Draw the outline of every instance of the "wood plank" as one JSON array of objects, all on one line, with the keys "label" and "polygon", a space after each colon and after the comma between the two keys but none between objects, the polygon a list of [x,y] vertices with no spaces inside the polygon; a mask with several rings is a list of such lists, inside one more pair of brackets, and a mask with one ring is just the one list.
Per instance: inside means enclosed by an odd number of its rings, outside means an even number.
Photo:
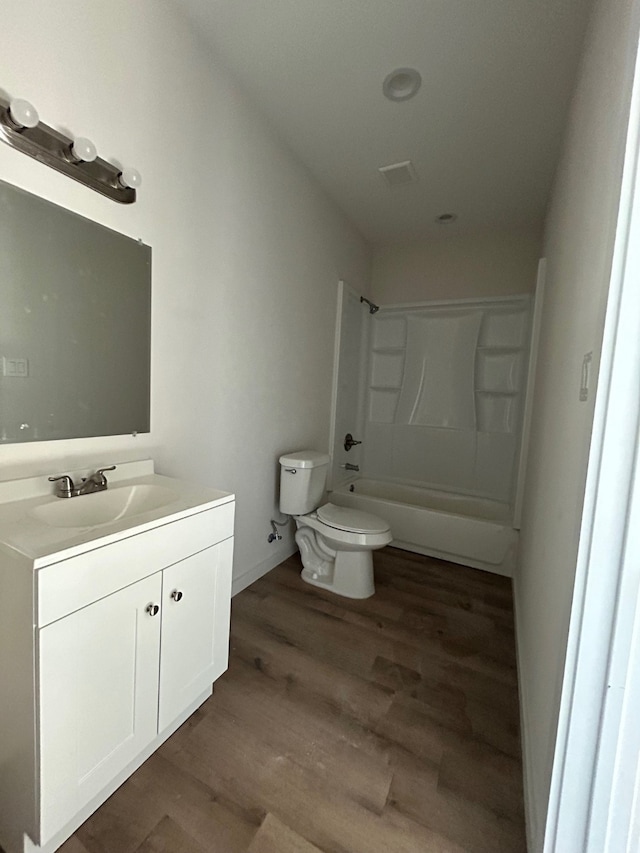
[{"label": "wood plank", "polygon": [[470,741],[445,749],[440,765],[438,779],[439,788],[455,793],[469,801],[477,803],[491,810],[497,815],[516,821],[521,821],[524,815],[520,762],[486,744]]},{"label": "wood plank", "polygon": [[140,846],[137,853],[175,853],[212,853],[216,848],[209,846],[205,848],[199,844],[182,828],[166,815],[159,823]]},{"label": "wood plank", "polygon": [[318,721],[318,717],[282,692],[266,678],[256,684],[254,673],[249,672],[244,682],[237,676],[234,691],[220,690],[217,703],[196,731],[198,738],[204,741],[218,740],[217,726],[231,719],[238,730],[259,740],[262,752],[278,762],[287,757],[312,774],[319,788],[332,787],[347,799],[351,798],[372,812],[381,813],[386,802],[392,776],[386,752],[381,750],[367,750],[345,738],[342,729],[329,721],[324,725]]},{"label": "wood plank", "polygon": [[406,645],[415,648],[422,648],[426,636],[433,640],[444,633],[448,623],[445,615],[433,614],[430,619],[424,618],[418,629],[406,624],[406,606],[394,605],[391,614],[350,609],[336,603],[337,596],[333,595],[331,602],[325,598],[332,593],[322,590],[323,596],[309,596],[299,589],[299,584],[288,586],[263,583],[263,589],[271,590],[271,594],[282,600],[287,600],[303,608],[309,608],[341,620],[347,625],[351,625],[368,632],[377,638]]},{"label": "wood plank", "polygon": [[290,696],[295,696],[301,703],[322,709],[325,713],[347,717],[368,726],[387,712],[393,699],[394,691],[387,686],[356,675],[318,659],[293,646],[278,642],[266,631],[237,615],[234,622],[233,647],[234,660],[255,668],[264,676],[281,685]]},{"label": "wood plank", "polygon": [[491,709],[508,707],[510,718],[518,718],[518,700],[516,684],[510,680],[504,680],[504,672],[500,669],[496,672],[494,667],[483,667],[482,662],[474,658],[464,660],[443,658],[441,654],[434,654],[434,649],[429,649],[421,656],[420,669],[422,679],[415,692],[416,698],[422,698],[422,691],[441,691],[452,696],[454,691],[460,691],[468,698],[476,701]]},{"label": "wood plank", "polygon": [[323,850],[347,850],[353,853],[421,853],[425,850],[450,851],[460,849],[439,834],[386,810],[379,815],[357,802],[357,790],[351,798],[344,797],[344,790],[337,784],[327,784],[314,770],[300,762],[300,752],[293,756],[280,754],[227,713],[217,710],[190,733],[188,741],[181,744],[179,750],[166,743],[161,750],[173,761],[215,789],[223,788],[245,809],[260,803],[276,814],[298,833]]},{"label": "wood plank", "polygon": [[103,853],[107,851],[120,851],[120,853],[133,853],[165,815],[165,810],[162,804],[141,792],[131,777],[125,785],[120,787],[76,832],[77,837],[91,853]]},{"label": "wood plank", "polygon": [[235,803],[225,796],[224,791],[215,791],[202,783],[190,773],[182,771],[171,764],[160,753],[155,753],[137,772],[131,780],[144,800],[157,802],[170,818],[188,831],[190,835],[206,849],[219,850],[225,853],[243,853],[264,816],[262,809],[248,810],[238,809]]},{"label": "wood plank", "polygon": [[510,756],[520,762],[521,757],[519,717],[513,711],[511,706],[489,708],[485,705],[468,699],[466,706],[466,711],[471,724],[474,739]]},{"label": "wood plank", "polygon": [[303,838],[279,820],[269,812],[249,847],[247,853],[323,853],[320,849]]},{"label": "wood plank", "polygon": [[251,620],[281,642],[291,645],[325,662],[344,669],[349,672],[366,677],[378,655],[393,657],[407,667],[416,666],[420,658],[420,652],[416,647],[383,637],[375,636],[362,627],[350,624],[335,616],[308,609],[296,603],[283,600],[274,595],[269,595],[265,598],[258,598],[249,595],[236,597],[233,613]]},{"label": "wood plank", "polygon": [[439,708],[403,695],[398,695],[387,714],[375,727],[376,733],[420,758],[428,762],[439,764],[445,751],[455,748],[463,748],[472,733],[471,724],[463,708]]},{"label": "wood plank", "polygon": [[344,618],[360,616],[367,618],[383,617],[387,619],[399,619],[403,610],[400,606],[378,596],[363,600],[344,598],[322,588],[300,582],[299,574],[303,567],[297,554],[252,585],[252,590],[269,594],[276,593],[284,599],[290,595],[302,598],[306,607],[326,611],[339,610]]},{"label": "wood plank", "polygon": [[522,821],[514,822],[476,803],[438,786],[438,771],[403,750],[395,750],[392,760],[394,773],[389,802],[398,810],[431,829],[442,833],[473,853],[525,853],[526,848]]},{"label": "wood plank", "polygon": [[382,656],[378,656],[375,660],[372,669],[372,676],[376,683],[383,685],[395,692],[404,692],[413,690],[422,680],[421,674],[417,671],[403,666]]},{"label": "wood plank", "polygon": [[[82,843],[76,835],[74,835],[58,849],[57,853],[88,853],[87,848]],[[0,847],[0,853],[4,853],[3,848]]]}]

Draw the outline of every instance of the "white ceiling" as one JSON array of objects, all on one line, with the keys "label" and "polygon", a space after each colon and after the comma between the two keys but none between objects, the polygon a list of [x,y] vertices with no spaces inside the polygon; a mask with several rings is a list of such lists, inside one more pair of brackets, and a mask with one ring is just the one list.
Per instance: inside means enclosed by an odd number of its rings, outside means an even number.
[{"label": "white ceiling", "polygon": [[[484,227],[539,223],[545,211],[591,0],[176,0],[189,14],[222,61],[287,144],[374,245],[441,235],[443,229],[472,230]],[[417,67],[423,78],[422,88],[413,100],[395,103],[382,97],[382,81],[392,69],[404,66]],[[416,184],[390,189],[377,171],[380,166],[411,159],[420,178]],[[448,227],[434,224],[434,217],[443,212],[457,212],[459,220]]]}]

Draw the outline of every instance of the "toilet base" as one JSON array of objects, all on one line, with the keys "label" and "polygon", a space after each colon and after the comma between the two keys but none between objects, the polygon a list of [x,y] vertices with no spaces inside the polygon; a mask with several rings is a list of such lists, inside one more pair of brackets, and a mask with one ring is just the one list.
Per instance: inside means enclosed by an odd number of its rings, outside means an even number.
[{"label": "toilet base", "polygon": [[334,593],[352,599],[365,599],[370,597],[375,593],[372,551],[338,551],[336,555],[332,573],[322,574],[310,567],[304,567],[301,573],[301,577],[305,582],[317,587],[329,590]]}]

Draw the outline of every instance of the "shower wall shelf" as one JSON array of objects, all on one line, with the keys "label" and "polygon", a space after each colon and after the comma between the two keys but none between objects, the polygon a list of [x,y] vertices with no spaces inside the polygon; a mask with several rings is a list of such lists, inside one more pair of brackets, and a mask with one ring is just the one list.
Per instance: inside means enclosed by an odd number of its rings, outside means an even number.
[{"label": "shower wall shelf", "polygon": [[527,296],[502,299],[462,300],[403,307],[383,308],[371,319],[364,452],[364,467],[368,476],[475,494],[507,502],[511,497],[519,444],[529,342],[530,300]]}]

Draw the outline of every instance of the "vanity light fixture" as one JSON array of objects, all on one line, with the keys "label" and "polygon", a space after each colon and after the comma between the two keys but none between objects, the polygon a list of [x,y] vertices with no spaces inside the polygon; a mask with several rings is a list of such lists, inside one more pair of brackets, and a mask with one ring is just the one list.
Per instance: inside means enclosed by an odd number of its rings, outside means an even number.
[{"label": "vanity light fixture", "polygon": [[136,190],[141,185],[141,176],[135,169],[118,167],[97,156],[96,146],[88,139],[83,137],[71,139],[40,121],[36,108],[30,102],[17,97],[10,101],[0,98],[0,140],[14,148],[45,164],[119,203],[130,204],[136,201]]}]

